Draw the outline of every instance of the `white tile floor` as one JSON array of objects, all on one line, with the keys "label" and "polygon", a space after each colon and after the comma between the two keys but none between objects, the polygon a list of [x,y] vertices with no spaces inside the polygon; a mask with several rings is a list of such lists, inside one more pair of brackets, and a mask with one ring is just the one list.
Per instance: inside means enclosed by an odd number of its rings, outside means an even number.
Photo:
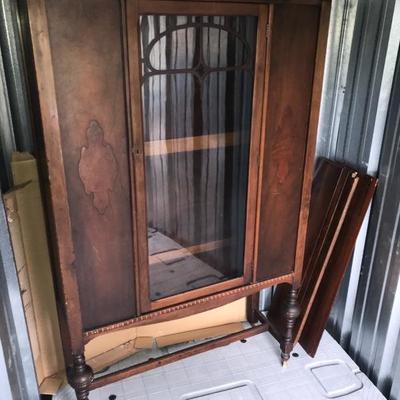
[{"label": "white tile floor", "polygon": [[[246,343],[239,342],[186,359],[127,379],[91,392],[89,400],[110,400],[114,394],[116,400],[287,400],[311,400],[335,398],[354,400],[372,400],[385,399],[382,395],[338,344],[333,339],[329,334],[325,333],[315,359],[310,358],[299,345],[293,351],[299,356],[291,358],[287,369],[283,369],[280,364],[278,343],[267,333],[248,339]],[[64,388],[55,398],[55,400],[69,400],[74,398],[70,388]]]}]

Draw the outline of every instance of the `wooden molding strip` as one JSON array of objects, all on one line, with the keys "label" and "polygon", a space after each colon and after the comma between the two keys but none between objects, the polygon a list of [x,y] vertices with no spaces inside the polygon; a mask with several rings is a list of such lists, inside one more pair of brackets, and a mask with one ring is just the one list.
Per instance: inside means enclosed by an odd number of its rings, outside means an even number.
[{"label": "wooden molding strip", "polygon": [[84,342],[87,343],[94,338],[103,334],[136,326],[140,326],[147,325],[151,323],[167,321],[206,311],[210,310],[229,303],[239,299],[256,293],[265,288],[284,283],[292,283],[294,274],[291,273],[286,275],[275,278],[269,280],[243,286],[227,291],[208,296],[167,308],[148,313],[131,319],[90,330],[84,332]]},{"label": "wooden molding strip", "polygon": [[145,142],[145,156],[152,156],[183,152],[191,152],[201,150],[206,150],[232,146],[238,143],[238,133],[234,132],[224,133],[195,136],[173,139],[150,141]]},{"label": "wooden molding strip", "polygon": [[307,144],[303,175],[303,183],[297,237],[297,242],[295,258],[295,286],[297,287],[301,284],[305,247],[305,240],[307,231],[309,214],[309,209],[311,198],[311,191],[314,167],[319,117],[320,112],[324,69],[329,27],[331,6],[329,0],[323,0],[321,7],[320,20],[315,64],[311,110],[309,121]]}]

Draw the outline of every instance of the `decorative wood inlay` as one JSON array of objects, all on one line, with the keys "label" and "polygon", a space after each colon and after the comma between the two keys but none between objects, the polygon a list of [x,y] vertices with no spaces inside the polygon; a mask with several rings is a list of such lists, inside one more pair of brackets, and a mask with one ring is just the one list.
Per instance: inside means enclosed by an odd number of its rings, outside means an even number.
[{"label": "decorative wood inlay", "polygon": [[[269,287],[282,283],[287,283],[292,282],[293,273],[271,279],[266,281],[255,283],[220,293],[184,303],[171,307],[148,313],[135,318],[84,332],[84,339],[86,344],[95,337],[105,333],[129,327],[135,325],[143,325],[147,323],[155,322],[159,318],[166,315],[176,313],[197,306],[197,307],[208,303],[214,303],[219,304],[218,301],[227,297],[227,302],[236,300],[236,299],[247,296],[263,289]],[[170,318],[176,318],[173,314]]]},{"label": "decorative wood inlay", "polygon": [[86,193],[91,196],[92,200],[94,206],[100,214],[104,214],[110,203],[110,192],[112,192],[117,174],[117,162],[111,145],[104,141],[104,132],[101,126],[96,120],[92,120],[87,131],[87,146],[83,146],[81,150],[81,157],[79,163],[79,175],[84,186]]},{"label": "decorative wood inlay", "polygon": [[172,139],[151,141],[145,142],[145,155],[148,156],[163,155],[172,153],[187,152],[191,152],[201,150],[206,150],[232,146],[238,143],[238,134],[233,132],[228,133],[212,134],[206,135]]}]

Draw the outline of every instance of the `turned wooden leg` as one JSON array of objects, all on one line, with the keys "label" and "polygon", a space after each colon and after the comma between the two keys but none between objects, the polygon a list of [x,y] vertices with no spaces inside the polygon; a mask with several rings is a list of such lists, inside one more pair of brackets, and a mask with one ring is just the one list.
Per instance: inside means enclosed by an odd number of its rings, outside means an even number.
[{"label": "turned wooden leg", "polygon": [[68,381],[75,391],[76,392],[77,400],[89,400],[89,388],[94,376],[93,371],[91,367],[85,363],[85,358],[83,354],[73,355],[73,365],[69,368],[67,373],[68,377]]},{"label": "turned wooden leg", "polygon": [[300,314],[300,308],[297,302],[297,296],[298,292],[295,288],[291,288],[288,293],[286,301],[284,305],[283,314],[283,320],[284,322],[282,339],[280,347],[281,349],[281,358],[283,366],[286,367],[289,359],[290,358],[290,354],[293,349],[294,336],[294,329],[296,321]]}]

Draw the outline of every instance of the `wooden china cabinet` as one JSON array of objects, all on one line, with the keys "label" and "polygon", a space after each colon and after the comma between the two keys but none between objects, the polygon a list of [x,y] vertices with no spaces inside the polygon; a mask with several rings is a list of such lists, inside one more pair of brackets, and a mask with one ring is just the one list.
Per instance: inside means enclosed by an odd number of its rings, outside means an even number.
[{"label": "wooden china cabinet", "polygon": [[[43,185],[47,192],[59,310],[69,381],[76,391],[79,400],[87,399],[89,390],[159,365],[267,330],[269,321],[256,311],[256,296],[261,289],[287,282],[293,286],[282,306],[281,348],[283,361],[287,361],[293,344],[292,329],[299,311],[295,297],[301,281],[319,107],[329,16],[329,2],[316,0],[256,1],[74,0],[26,0],[35,82],[41,120],[45,171]],[[248,330],[93,380],[93,374],[84,357],[84,345],[97,336],[119,329],[179,318],[220,306],[248,296],[249,321],[253,324]]]}]

